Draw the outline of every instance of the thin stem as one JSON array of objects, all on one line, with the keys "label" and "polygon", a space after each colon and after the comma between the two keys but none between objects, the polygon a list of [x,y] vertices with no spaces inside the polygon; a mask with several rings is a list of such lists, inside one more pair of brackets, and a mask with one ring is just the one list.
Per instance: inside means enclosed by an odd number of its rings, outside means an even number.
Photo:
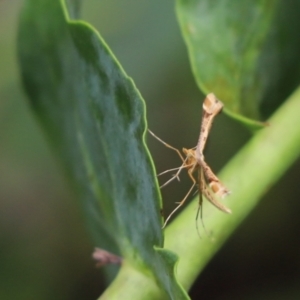
[{"label": "thin stem", "polygon": [[225,200],[232,210],[232,216],[220,212],[204,200],[203,216],[207,228],[213,231],[213,242],[211,237],[203,237],[200,244],[194,223],[195,201],[191,202],[165,230],[165,248],[174,251],[180,258],[177,268],[178,279],[183,285],[188,290],[204,267],[235,229],[257,204],[262,196],[285,172],[299,156],[300,138],[299,113],[300,109],[300,88],[278,109],[269,121],[269,126],[259,131],[248,143],[226,166],[220,175],[222,182],[232,190],[232,195]]}]

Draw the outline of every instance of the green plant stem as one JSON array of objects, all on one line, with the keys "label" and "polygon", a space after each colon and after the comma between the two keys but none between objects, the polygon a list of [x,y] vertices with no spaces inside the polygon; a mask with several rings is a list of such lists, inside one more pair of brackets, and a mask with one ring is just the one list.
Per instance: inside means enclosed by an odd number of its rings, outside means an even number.
[{"label": "green plant stem", "polygon": [[[233,192],[226,200],[226,205],[232,209],[232,215],[226,215],[218,211],[210,205],[205,205],[203,217],[207,231],[212,231],[210,236],[204,233],[200,240],[195,227],[195,219],[196,205],[194,200],[167,228],[165,234],[165,248],[175,252],[180,258],[177,269],[178,281],[188,290],[201,271],[234,230],[251,211],[261,198],[299,156],[300,146],[300,128],[299,123],[300,101],[300,88],[298,88],[277,111],[268,122],[268,126],[257,133],[247,144],[226,166],[220,174],[221,181]],[[230,142],[230,136],[227,141]]]},{"label": "green plant stem", "polygon": [[[269,121],[269,126],[259,131],[247,144],[226,166],[221,172],[220,177],[226,186],[231,189],[232,193],[226,200],[226,205],[232,209],[232,215],[227,215],[217,210],[205,201],[203,218],[205,223],[206,229],[210,234],[205,233],[200,225],[201,239],[195,227],[195,218],[197,206],[197,199],[191,202],[182,212],[165,230],[165,248],[174,251],[180,258],[176,271],[179,282],[188,290],[201,271],[234,230],[251,211],[263,195],[284,173],[288,168],[299,156],[300,142],[300,128],[298,124],[300,107],[300,88],[278,109]],[[165,295],[161,295],[148,278],[136,272],[131,272],[130,267],[125,265],[113,283],[99,299],[166,299]],[[227,141],[230,142],[230,136]]]},{"label": "green plant stem", "polygon": [[166,299],[166,294],[162,295],[161,292],[155,284],[155,282],[131,266],[124,262],[116,278],[112,283],[100,297],[98,300],[114,300],[118,299],[122,300],[131,299],[141,299],[145,300],[162,299]]}]

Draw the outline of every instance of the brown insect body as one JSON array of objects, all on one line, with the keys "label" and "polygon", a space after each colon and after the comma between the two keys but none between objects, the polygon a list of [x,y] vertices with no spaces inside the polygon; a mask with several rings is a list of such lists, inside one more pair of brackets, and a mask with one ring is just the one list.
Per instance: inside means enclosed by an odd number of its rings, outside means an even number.
[{"label": "brown insect body", "polygon": [[[199,210],[202,217],[202,193],[208,201],[220,210],[226,213],[231,213],[231,210],[217,200],[214,195],[220,196],[222,199],[230,193],[230,192],[217,177],[205,161],[203,153],[210,130],[215,116],[221,112],[223,107],[222,102],[217,99],[213,93],[207,95],[203,103],[203,113],[199,137],[197,145],[195,148],[189,149],[183,148],[182,151],[185,157],[185,159],[179,150],[164,142],[149,130],[150,133],[167,147],[177,152],[183,163],[182,163],[181,167],[177,168],[177,173],[169,180],[160,187],[164,187],[176,178],[178,179],[182,169],[187,169],[188,174],[193,183],[192,186],[186,195],[178,204],[178,205],[171,213],[165,221],[163,228],[164,228],[169,220],[176,211],[183,205],[197,183],[198,180],[199,194]],[[198,171],[198,176],[196,181],[194,175],[195,171]],[[159,174],[161,175],[175,169],[171,169]]]}]

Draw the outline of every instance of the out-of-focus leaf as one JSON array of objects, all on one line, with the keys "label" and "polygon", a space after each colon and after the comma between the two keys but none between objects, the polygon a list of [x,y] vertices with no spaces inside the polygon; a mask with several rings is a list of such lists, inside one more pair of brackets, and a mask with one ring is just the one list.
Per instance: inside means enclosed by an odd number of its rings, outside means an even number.
[{"label": "out-of-focus leaf", "polygon": [[82,0],[66,0],[66,4],[70,18],[79,18],[81,5],[82,5]]},{"label": "out-of-focus leaf", "polygon": [[177,14],[188,49],[192,67],[197,84],[204,93],[213,92],[225,103],[227,110],[234,114],[239,114],[249,118],[259,119],[260,115],[259,106],[263,103],[269,103],[264,107],[264,111],[270,114],[270,102],[277,104],[285,99],[296,87],[300,78],[300,63],[298,58],[300,50],[300,36],[297,31],[300,25],[300,1],[254,0],[239,1],[225,0],[218,1],[204,0],[177,0]]},{"label": "out-of-focus leaf", "polygon": [[[59,155],[80,195],[88,220],[96,241],[96,245],[110,252],[122,255],[126,268],[134,268],[147,275],[150,283],[155,280],[161,288],[160,293],[172,299],[189,299],[176,280],[174,276],[174,267],[177,257],[173,253],[160,249],[163,245],[162,226],[160,212],[161,203],[151,159],[144,142],[144,135],[146,127],[144,103],[132,80],[128,77],[98,33],[89,25],[83,22],[69,20],[65,3],[58,0],[26,0],[22,11],[19,32],[18,48],[23,82],[33,108]],[[119,285],[114,290],[124,299],[131,299],[130,294],[124,295]]]}]

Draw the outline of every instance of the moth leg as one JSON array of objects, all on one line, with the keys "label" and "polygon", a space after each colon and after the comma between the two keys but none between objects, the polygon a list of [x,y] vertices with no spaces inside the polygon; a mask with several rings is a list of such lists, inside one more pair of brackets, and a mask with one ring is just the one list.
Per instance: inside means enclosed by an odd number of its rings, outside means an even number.
[{"label": "moth leg", "polygon": [[194,164],[188,165],[186,164],[187,158],[186,158],[183,164],[178,168],[167,170],[159,174],[158,176],[163,174],[166,173],[171,170],[175,170],[178,169],[178,171],[166,182],[161,186],[159,187],[161,188],[165,187],[167,185],[171,182],[172,182],[176,177],[178,181],[180,181],[179,176],[179,175],[183,169],[192,167],[193,165]]},{"label": "moth leg", "polygon": [[185,162],[185,160],[182,155],[179,149],[176,148],[168,144],[161,139],[157,136],[151,131],[148,128],[148,132],[155,138],[168,148],[173,150],[176,151],[176,152],[182,161],[183,162]]},{"label": "moth leg", "polygon": [[161,228],[165,228],[165,227],[170,219],[177,210],[182,206],[183,206],[188,197],[191,193],[196,184],[196,180],[195,179],[193,176],[194,167],[188,170],[188,174],[191,179],[193,182],[193,183],[187,194],[185,196],[178,204],[178,205],[170,214],[165,221],[163,227]]}]

